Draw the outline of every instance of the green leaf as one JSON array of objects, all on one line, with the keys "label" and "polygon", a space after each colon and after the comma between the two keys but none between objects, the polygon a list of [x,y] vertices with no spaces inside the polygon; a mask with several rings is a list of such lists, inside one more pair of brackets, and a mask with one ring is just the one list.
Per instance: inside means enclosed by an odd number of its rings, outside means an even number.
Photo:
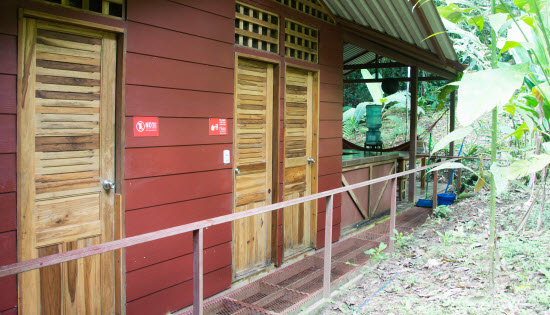
[{"label": "green leaf", "polygon": [[491,26],[495,31],[498,35],[498,33],[502,27],[506,22],[508,18],[508,14],[502,13],[497,13],[488,16],[489,22]]},{"label": "green leaf", "polygon": [[523,124],[519,126],[517,130],[512,133],[513,136],[518,140],[522,138],[525,133],[529,132],[529,127],[528,129],[527,123],[524,122]]},{"label": "green leaf", "polygon": [[468,170],[475,174],[476,174],[476,172],[470,168],[458,162],[448,162],[450,163],[446,163],[439,166],[430,170],[429,172],[436,171],[434,170],[450,169],[458,169],[456,168],[464,169]]},{"label": "green leaf", "polygon": [[502,106],[506,104],[514,94],[515,90],[521,87],[524,77],[528,70],[528,64],[521,64],[504,68],[494,69],[465,74],[460,83],[457,108],[457,120],[464,126],[468,126],[485,113],[491,110],[496,106]]},{"label": "green leaf", "polygon": [[464,138],[473,132],[473,127],[469,126],[466,126],[468,127],[458,129],[450,133],[443,137],[440,141],[436,143],[433,150],[432,149],[432,153],[434,153],[448,146],[449,143]]},{"label": "green leaf", "polygon": [[468,19],[468,24],[476,26],[481,32],[483,29],[484,24],[484,20],[482,16],[475,16]]},{"label": "green leaf", "polygon": [[529,13],[536,13],[535,5],[534,5],[533,1],[538,1],[536,0],[514,0],[514,4],[523,11]]},{"label": "green leaf", "polygon": [[550,154],[550,142],[544,142],[546,143],[542,143],[542,147],[546,152],[546,153]]},{"label": "green leaf", "polygon": [[510,49],[521,46],[521,44],[517,42],[513,41],[506,41],[504,45],[500,50],[500,54],[501,54],[509,50]]},{"label": "green leaf", "polygon": [[513,163],[509,167],[504,167],[506,176],[508,180],[520,178],[532,173],[537,172],[541,170],[550,163],[550,154],[541,154],[539,155],[535,155],[528,159],[524,160],[519,160]]}]

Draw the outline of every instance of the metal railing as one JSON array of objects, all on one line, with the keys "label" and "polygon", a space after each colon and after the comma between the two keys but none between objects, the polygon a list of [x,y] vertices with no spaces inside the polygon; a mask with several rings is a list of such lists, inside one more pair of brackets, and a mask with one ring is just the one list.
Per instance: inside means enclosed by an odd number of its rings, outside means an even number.
[{"label": "metal railing", "polygon": [[[113,241],[52,255],[24,261],[0,267],[0,278],[24,272],[112,251],[189,232],[193,233],[193,314],[202,314],[203,308],[203,255],[204,229],[216,225],[229,222],[315,200],[326,197],[325,243],[323,289],[323,298],[330,298],[330,292],[333,206],[334,195],[367,186],[391,180],[391,199],[389,241],[388,251],[393,251],[393,235],[395,227],[397,178],[412,174],[442,165],[457,160],[451,159],[442,162],[354,184],[347,186],[326,191],[245,211],[217,217],[179,226]],[[436,182],[434,182],[434,195],[438,194]],[[436,198],[434,198],[433,207],[437,206]],[[434,171],[434,178],[437,178],[437,171]]]}]

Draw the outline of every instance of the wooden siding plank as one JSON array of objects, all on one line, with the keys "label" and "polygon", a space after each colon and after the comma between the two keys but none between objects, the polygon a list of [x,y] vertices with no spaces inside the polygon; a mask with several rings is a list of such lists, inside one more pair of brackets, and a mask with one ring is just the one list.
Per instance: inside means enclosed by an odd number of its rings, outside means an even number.
[{"label": "wooden siding plank", "polygon": [[16,229],[16,196],[15,192],[10,193],[0,194],[0,232],[12,231]]},{"label": "wooden siding plank", "polygon": [[16,149],[16,115],[0,115],[0,135],[2,135],[0,138],[0,153],[15,153]]},{"label": "wooden siding plank", "polygon": [[221,0],[211,0],[207,1],[201,0],[173,0],[173,2],[181,3],[182,4],[205,11],[210,12],[214,14],[220,15],[231,19],[234,18],[235,12],[235,7],[233,1]]},{"label": "wooden siding plank", "polygon": [[[325,230],[323,227],[323,230],[319,230],[317,233],[317,249],[323,248],[325,243]],[[339,240],[340,236],[341,229],[340,224],[335,224],[337,225],[333,225],[332,234],[332,243],[333,243]],[[333,209],[336,213],[337,208]]]},{"label": "wooden siding plank", "polygon": [[209,119],[205,118],[159,118],[160,130],[159,137],[133,137],[133,117],[126,117],[126,148],[139,147],[174,146],[179,145],[192,145],[232,143],[233,124],[231,119],[227,120],[228,126],[228,135],[222,136],[209,136]]},{"label": "wooden siding plank", "polygon": [[233,69],[222,68],[156,57],[140,55],[132,53],[127,53],[127,83],[132,84],[159,87],[164,87],[225,93],[233,93]]},{"label": "wooden siding plank", "polygon": [[208,145],[194,146],[174,147],[140,148],[127,149],[125,152],[125,175],[126,179],[138,178],[195,172],[228,168],[232,168],[232,163],[228,164],[224,164],[222,159],[223,151],[232,149],[231,144],[225,144],[221,145]]},{"label": "wooden siding plank", "polygon": [[12,309],[17,306],[18,302],[17,281],[16,275],[0,278],[0,292],[3,292],[0,295],[0,314],[5,315],[17,315],[17,309]]},{"label": "wooden siding plank", "polygon": [[331,138],[327,139],[320,139],[319,142],[319,157],[335,156],[337,155],[341,156],[342,154],[342,139],[340,138]]},{"label": "wooden siding plank", "polygon": [[[326,211],[327,210],[323,209],[323,212],[318,213],[317,218],[317,229],[318,231],[323,230],[325,229],[326,217]],[[341,205],[340,207],[336,207],[334,208],[333,217],[333,225],[340,224],[341,222]]]},{"label": "wooden siding plank", "polygon": [[16,158],[15,154],[0,154],[0,193],[11,192],[16,191]]},{"label": "wooden siding plank", "polygon": [[[192,303],[192,294],[193,282],[190,280],[131,302],[127,304],[127,314],[139,314],[162,315],[184,308]],[[229,288],[231,284],[231,267],[229,266],[204,275],[204,298],[207,298],[219,292]]]},{"label": "wooden siding plank", "polygon": [[18,16],[17,12],[18,8],[18,1],[14,0],[4,0],[0,2],[0,33],[16,36],[18,34],[17,29],[18,31],[18,25],[17,20]]},{"label": "wooden siding plank", "polygon": [[340,67],[343,65],[343,45],[342,32],[338,29],[333,27],[329,28],[328,27],[320,30],[319,35],[320,36],[319,43],[319,49],[320,53],[319,62],[322,65],[326,65]]},{"label": "wooden siding plank", "polygon": [[214,93],[199,91],[194,91],[152,87],[127,85],[126,88],[126,115],[131,116],[153,116],[176,117],[210,117],[233,118],[233,94]]},{"label": "wooden siding plank", "polygon": [[342,103],[336,102],[321,102],[320,105],[320,115],[319,119],[322,120],[336,120],[341,122],[342,121],[343,111],[342,109],[343,107]]},{"label": "wooden siding plank", "polygon": [[343,101],[343,86],[341,85],[337,85],[324,83],[320,83],[320,101],[323,102],[333,102],[342,103]]},{"label": "wooden siding plank", "polygon": [[9,231],[11,232],[0,233],[0,247],[1,251],[0,260],[0,266],[11,264],[17,262],[16,243],[16,231]]},{"label": "wooden siding plank", "polygon": [[340,66],[326,65],[320,65],[320,72],[321,74],[320,78],[320,82],[323,83],[338,85],[342,86],[343,84],[343,74],[341,64]]},{"label": "wooden siding plank", "polygon": [[319,124],[319,130],[320,128],[319,136],[321,139],[332,138],[342,138],[342,122],[340,121],[320,121]]},{"label": "wooden siding plank", "polygon": [[4,113],[15,114],[16,112],[16,85],[17,79],[15,75],[0,75],[0,113]]},{"label": "wooden siding plank", "polygon": [[[17,74],[17,37],[10,35],[0,34],[0,46],[3,49],[0,49],[0,73],[5,74]],[[0,33],[2,30],[0,28]]]},{"label": "wooden siding plank", "polygon": [[234,20],[223,17],[166,0],[160,0],[152,2],[148,0],[129,0],[127,3],[127,19],[133,21],[156,26],[180,32],[199,36],[233,44],[234,38]]},{"label": "wooden siding plank", "polygon": [[[127,301],[129,302],[153,293],[184,282],[192,279],[193,270],[192,266],[193,256],[191,252],[189,254],[133,271],[127,273],[126,277],[127,291]],[[232,261],[231,256],[231,242],[221,244],[204,250],[204,275],[227,266],[231,265]]]},{"label": "wooden siding plank", "polygon": [[[226,43],[201,37],[191,35],[133,22],[129,22],[127,31],[128,37],[128,52],[138,53],[155,56],[216,66],[230,68],[234,68],[233,44]],[[201,2],[209,3],[212,1],[202,1]]]}]

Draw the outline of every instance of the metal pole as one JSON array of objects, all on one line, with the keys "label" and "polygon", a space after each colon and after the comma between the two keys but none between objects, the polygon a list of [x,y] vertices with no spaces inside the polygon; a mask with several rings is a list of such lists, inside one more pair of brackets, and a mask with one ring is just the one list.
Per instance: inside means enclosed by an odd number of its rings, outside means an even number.
[{"label": "metal pole", "polygon": [[332,240],[332,232],[333,210],[333,203],[334,195],[329,195],[331,196],[326,197],[326,211],[325,234],[325,241],[324,264],[323,291],[323,298],[327,299],[330,298],[330,292],[331,270],[331,262]]},{"label": "metal pole", "polygon": [[395,235],[394,233],[396,222],[396,209],[397,187],[397,178],[393,178],[391,184],[391,195],[390,200],[391,198],[390,219],[389,244],[389,252],[393,254],[394,246],[394,240],[392,239]]},{"label": "metal pole", "polygon": [[203,315],[203,229],[193,230],[193,315]]}]

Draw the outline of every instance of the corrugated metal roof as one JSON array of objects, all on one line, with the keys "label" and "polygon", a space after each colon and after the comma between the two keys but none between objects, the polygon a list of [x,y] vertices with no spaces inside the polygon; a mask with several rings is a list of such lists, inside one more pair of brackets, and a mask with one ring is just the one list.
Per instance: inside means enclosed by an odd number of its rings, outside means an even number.
[{"label": "corrugated metal roof", "polygon": [[[454,61],[458,60],[456,53],[442,23],[441,19],[433,2],[429,1],[423,2],[421,6],[414,7],[412,2],[417,3],[413,0],[324,0],[324,2],[334,15],[361,25],[366,26],[393,37],[404,41],[438,55],[442,54],[446,59]],[[426,39],[429,35],[436,34],[432,39]],[[344,55],[348,54],[353,57],[353,53],[344,51]],[[343,60],[347,60],[345,55]]]}]

